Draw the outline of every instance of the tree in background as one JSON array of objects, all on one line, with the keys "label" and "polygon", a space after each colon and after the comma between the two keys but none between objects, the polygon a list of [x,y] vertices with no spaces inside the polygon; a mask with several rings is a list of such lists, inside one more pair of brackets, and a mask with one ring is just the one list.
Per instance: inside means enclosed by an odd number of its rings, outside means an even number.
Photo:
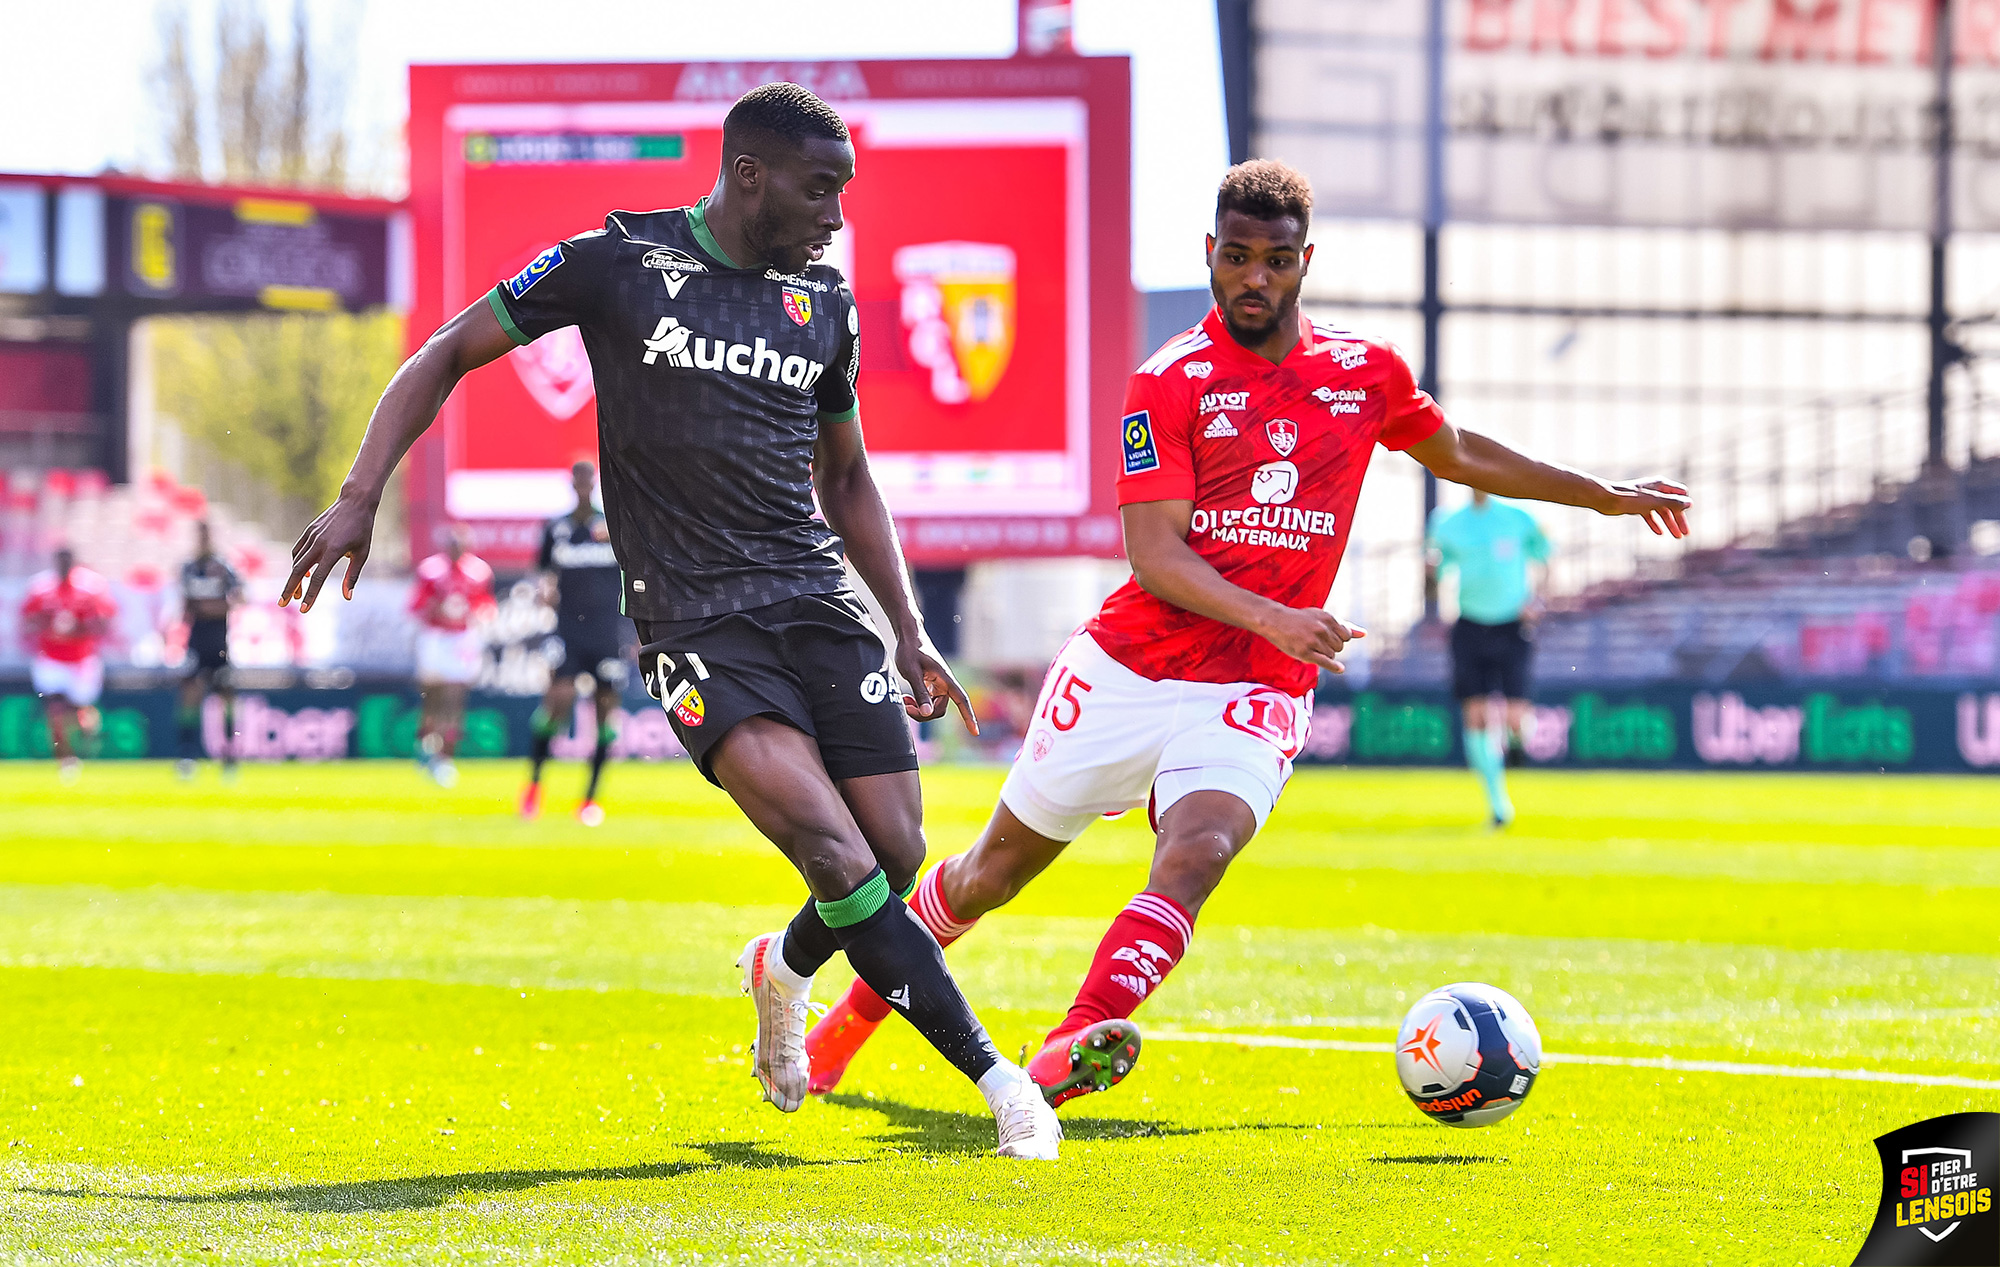
[{"label": "tree in background", "polygon": [[[188,442],[184,477],[198,481],[213,499],[264,523],[281,541],[333,497],[375,400],[402,359],[401,317],[386,313],[164,318],[151,322],[157,409]],[[213,68],[198,66],[193,19],[185,0],[173,0],[159,11],[160,50],[152,78],[168,166],[175,178],[266,186],[346,191],[348,178],[346,72],[316,45],[305,0],[293,0],[287,39],[276,40],[266,8],[254,0],[220,0],[215,12]]]}]

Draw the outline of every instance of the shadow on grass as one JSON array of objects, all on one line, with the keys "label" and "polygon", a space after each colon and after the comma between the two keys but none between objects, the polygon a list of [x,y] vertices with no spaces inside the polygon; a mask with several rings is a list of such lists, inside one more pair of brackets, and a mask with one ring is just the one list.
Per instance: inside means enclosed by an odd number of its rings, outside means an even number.
[{"label": "shadow on grass", "polygon": [[[880,1113],[896,1133],[877,1138],[883,1143],[932,1155],[987,1155],[994,1149],[994,1123],[988,1115],[922,1108],[886,1098],[834,1092],[821,1098],[825,1104]],[[1297,1123],[1249,1123],[1196,1128],[1154,1121],[1063,1116],[1062,1123],[1065,1140],[1073,1141],[1192,1136],[1238,1131],[1295,1131],[1301,1129]]]},{"label": "shadow on grass", "polygon": [[1436,1165],[1440,1166],[1486,1164],[1509,1164],[1509,1159],[1504,1157],[1446,1154],[1426,1154],[1398,1156],[1376,1156],[1369,1160],[1379,1164],[1424,1165]]},{"label": "shadow on grass", "polygon": [[300,1213],[371,1213],[433,1209],[462,1194],[487,1194],[523,1191],[546,1185],[573,1181],[660,1180],[714,1171],[779,1169],[852,1163],[804,1160],[780,1153],[765,1152],[758,1143],[714,1142],[687,1145],[707,1156],[708,1160],[573,1169],[507,1170],[245,1189],[213,1193],[154,1194],[26,1187],[14,1191],[54,1197],[140,1200],[171,1205],[217,1205],[267,1203]]}]

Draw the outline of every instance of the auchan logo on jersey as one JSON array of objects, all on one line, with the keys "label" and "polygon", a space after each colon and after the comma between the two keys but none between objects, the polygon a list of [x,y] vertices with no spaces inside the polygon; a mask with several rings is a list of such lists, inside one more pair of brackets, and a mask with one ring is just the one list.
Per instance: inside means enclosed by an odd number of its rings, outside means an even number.
[{"label": "auchan logo on jersey", "polygon": [[795,355],[782,355],[759,336],[754,346],[695,336],[691,330],[670,316],[660,318],[652,337],[643,341],[643,364],[652,365],[663,355],[671,366],[729,373],[738,376],[763,378],[810,392],[825,369],[824,364]]}]

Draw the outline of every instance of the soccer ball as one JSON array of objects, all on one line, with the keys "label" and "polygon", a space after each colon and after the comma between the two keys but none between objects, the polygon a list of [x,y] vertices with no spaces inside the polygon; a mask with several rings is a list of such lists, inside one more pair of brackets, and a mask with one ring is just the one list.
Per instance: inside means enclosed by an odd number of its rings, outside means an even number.
[{"label": "soccer ball", "polygon": [[1527,1096],[1538,1075],[1542,1057],[1541,1041],[1534,1023],[1518,1001],[1502,990],[1480,983],[1459,983],[1436,989],[1419,1000],[1405,1018],[1398,1035],[1395,1058],[1402,1085],[1416,1106],[1434,1121],[1465,1128],[1490,1125],[1510,1115]]}]

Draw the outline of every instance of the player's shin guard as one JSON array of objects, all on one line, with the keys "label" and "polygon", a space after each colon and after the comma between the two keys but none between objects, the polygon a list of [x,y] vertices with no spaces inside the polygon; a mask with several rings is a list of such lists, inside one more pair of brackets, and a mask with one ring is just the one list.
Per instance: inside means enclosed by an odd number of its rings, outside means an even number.
[{"label": "player's shin guard", "polygon": [[1050,1039],[1073,1033],[1102,1020],[1128,1017],[1160,984],[1184,955],[1191,935],[1193,917],[1175,901],[1156,893],[1143,892],[1134,897],[1112,923],[1095,954],[1085,980],[1065,1020],[1050,1033]]},{"label": "player's shin guard", "polygon": [[[906,897],[910,909],[943,949],[949,946],[972,928],[978,919],[960,920],[952,910],[943,890],[943,872],[952,859],[947,859],[930,870]],[[880,1023],[892,1012],[891,1006],[863,982],[857,980],[843,1001],[864,1021]]]},{"label": "player's shin guard", "polygon": [[584,797],[585,802],[595,802],[602,771],[615,737],[615,730],[607,724],[599,724],[596,744],[593,751],[587,788]]},{"label": "player's shin guard", "polygon": [[531,784],[539,784],[543,767],[550,755],[553,739],[557,731],[556,723],[543,707],[537,706],[531,717]]},{"label": "player's shin guard", "polygon": [[918,1029],[937,1051],[975,1083],[1001,1062],[996,1049],[945,966],[941,947],[894,894],[879,867],[852,893],[838,901],[816,903],[819,914],[838,939],[856,973]]}]

